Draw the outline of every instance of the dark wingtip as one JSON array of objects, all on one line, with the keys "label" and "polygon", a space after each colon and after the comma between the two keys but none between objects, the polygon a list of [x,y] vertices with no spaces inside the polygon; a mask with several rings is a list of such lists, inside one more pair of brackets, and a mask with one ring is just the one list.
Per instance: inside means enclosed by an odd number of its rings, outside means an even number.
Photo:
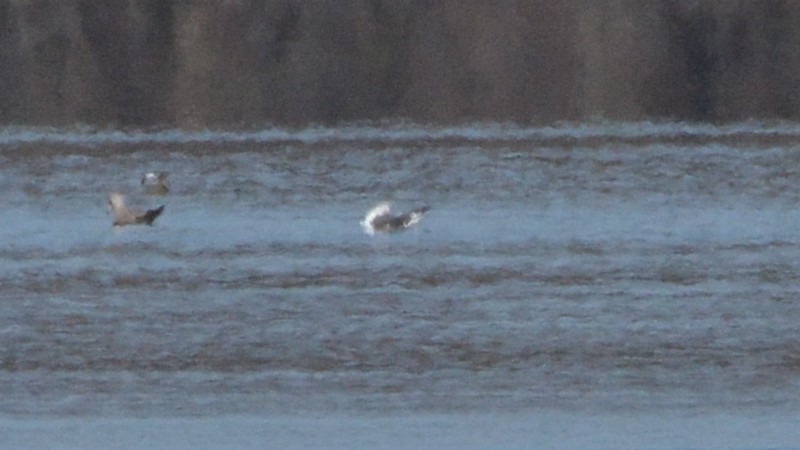
[{"label": "dark wingtip", "polygon": [[145,213],[144,220],[148,225],[152,225],[155,220],[163,211],[166,205],[162,205],[157,208],[150,210],[149,210]]}]

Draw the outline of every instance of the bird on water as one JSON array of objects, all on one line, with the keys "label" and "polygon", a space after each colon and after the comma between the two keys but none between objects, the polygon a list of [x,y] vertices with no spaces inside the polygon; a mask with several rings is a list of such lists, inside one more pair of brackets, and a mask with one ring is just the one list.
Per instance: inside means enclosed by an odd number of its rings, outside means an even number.
[{"label": "bird on water", "polygon": [[109,207],[114,217],[113,226],[138,225],[152,225],[156,218],[160,216],[164,209],[164,205],[144,211],[136,210],[128,208],[125,204],[125,197],[119,193],[115,192],[109,195]]},{"label": "bird on water", "polygon": [[146,194],[153,195],[166,195],[169,191],[167,182],[168,172],[146,172],[141,179],[141,184],[143,187]]},{"label": "bird on water", "polygon": [[372,235],[377,232],[386,233],[400,231],[404,230],[418,223],[430,209],[428,206],[423,206],[414,210],[397,215],[393,214],[391,210],[391,204],[383,201],[368,211],[361,224],[366,233]]}]

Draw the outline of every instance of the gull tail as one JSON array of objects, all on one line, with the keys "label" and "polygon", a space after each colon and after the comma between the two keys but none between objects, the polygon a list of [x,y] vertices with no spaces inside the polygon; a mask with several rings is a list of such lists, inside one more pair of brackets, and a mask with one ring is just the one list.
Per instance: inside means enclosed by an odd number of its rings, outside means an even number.
[{"label": "gull tail", "polygon": [[146,211],[144,215],[141,217],[141,221],[148,225],[152,225],[156,218],[164,211],[165,205],[162,205],[157,208]]},{"label": "gull tail", "polygon": [[404,225],[406,227],[411,226],[419,222],[430,209],[430,207],[426,205],[416,209],[408,213],[408,219]]}]

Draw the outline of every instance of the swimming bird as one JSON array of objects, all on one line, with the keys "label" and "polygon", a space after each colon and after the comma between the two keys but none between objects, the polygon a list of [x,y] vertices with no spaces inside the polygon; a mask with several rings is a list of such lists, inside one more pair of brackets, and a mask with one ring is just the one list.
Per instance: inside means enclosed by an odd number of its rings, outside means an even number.
[{"label": "swimming bird", "polygon": [[372,235],[376,232],[392,232],[404,230],[418,223],[430,209],[428,206],[423,206],[414,210],[398,215],[393,215],[391,211],[391,204],[388,202],[383,202],[370,209],[361,223],[361,224],[366,233]]},{"label": "swimming bird", "polygon": [[120,226],[141,224],[152,225],[154,221],[164,210],[164,204],[157,208],[144,211],[133,210],[128,208],[125,204],[125,197],[121,194],[116,192],[109,195],[109,207],[114,216],[113,226]]},{"label": "swimming bird", "polygon": [[152,195],[166,195],[169,191],[167,180],[168,172],[147,172],[142,176],[141,183],[146,193]]}]

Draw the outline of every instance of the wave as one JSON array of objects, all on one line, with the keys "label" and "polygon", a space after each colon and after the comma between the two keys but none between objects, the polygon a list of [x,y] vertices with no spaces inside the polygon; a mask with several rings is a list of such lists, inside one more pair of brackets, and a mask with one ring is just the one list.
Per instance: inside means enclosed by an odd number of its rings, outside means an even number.
[{"label": "wave", "polygon": [[51,143],[81,145],[120,144],[219,143],[291,143],[312,145],[325,143],[374,142],[393,144],[405,144],[417,142],[458,143],[469,142],[473,143],[501,141],[516,142],[589,141],[600,138],[605,139],[628,140],[721,139],[800,138],[800,123],[751,121],[721,125],[681,122],[645,122],[632,122],[562,123],[544,126],[526,126],[504,123],[475,123],[451,126],[441,126],[402,122],[353,124],[334,127],[318,126],[299,129],[276,127],[242,131],[165,129],[157,131],[101,129],[89,127],[58,128],[48,127],[11,127],[0,129],[0,147],[33,143]]}]

